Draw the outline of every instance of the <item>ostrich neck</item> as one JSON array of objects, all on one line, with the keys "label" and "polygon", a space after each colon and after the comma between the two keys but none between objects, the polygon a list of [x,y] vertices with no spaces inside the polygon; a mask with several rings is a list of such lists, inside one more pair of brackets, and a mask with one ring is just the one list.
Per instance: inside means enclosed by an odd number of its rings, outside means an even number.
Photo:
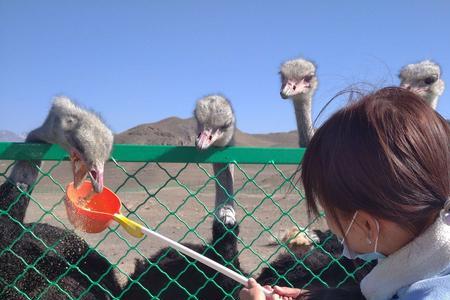
[{"label": "ostrich neck", "polygon": [[234,195],[233,185],[234,181],[234,165],[230,164],[222,163],[214,163],[213,168],[214,174],[217,179],[215,183],[215,187],[216,191],[215,195],[215,213],[217,214],[218,210],[222,207],[226,205],[230,205],[230,206],[234,207],[233,195]]},{"label": "ostrich neck", "polygon": [[296,117],[298,134],[299,138],[299,146],[303,148],[308,146],[313,134],[312,121],[311,111],[312,109],[312,95],[303,95],[303,94],[293,98],[293,103]]},{"label": "ostrich neck", "polygon": [[[41,160],[36,160],[32,161],[17,161],[12,170],[9,178],[13,183],[18,184],[24,184],[29,186],[33,184],[36,180],[39,172],[37,168],[42,164]],[[43,135],[40,133],[41,129],[40,128],[30,132],[27,136],[25,142],[32,143],[46,143],[45,139],[41,137]]]},{"label": "ostrich neck", "polygon": [[430,105],[435,111],[439,100],[439,96],[435,96],[435,97],[430,99],[429,102]]},{"label": "ostrich neck", "polygon": [[[32,191],[31,186],[36,180],[39,174],[38,168],[41,164],[41,160],[29,161],[22,161],[24,160],[15,162],[10,175],[7,181],[0,186],[0,209],[8,211],[8,216],[19,222],[23,223],[25,216],[26,210],[29,204],[30,199],[29,196]],[[37,142],[41,143],[45,142],[39,136],[39,129],[31,132],[26,138],[26,142]]]},{"label": "ostrich neck", "polygon": [[221,222],[213,222],[212,243],[215,251],[218,255],[218,262],[224,264],[232,268],[236,271],[240,272],[240,262],[238,258],[237,237],[239,233],[239,228],[237,226],[231,230],[226,225]]}]

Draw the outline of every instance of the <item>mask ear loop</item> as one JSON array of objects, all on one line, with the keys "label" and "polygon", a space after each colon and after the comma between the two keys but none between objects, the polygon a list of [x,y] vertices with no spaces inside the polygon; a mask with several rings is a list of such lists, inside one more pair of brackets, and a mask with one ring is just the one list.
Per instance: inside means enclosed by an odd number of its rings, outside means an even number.
[{"label": "mask ear loop", "polygon": [[445,224],[450,226],[450,197],[445,203],[443,208],[440,213],[440,216],[442,220]]},{"label": "mask ear loop", "polygon": [[346,237],[349,232],[351,227],[355,221],[356,217],[358,213],[358,211],[356,211],[353,216],[351,221],[347,229],[341,242],[341,245],[343,245]]},{"label": "mask ear loop", "polygon": [[380,231],[380,228],[378,220],[375,219],[377,228],[377,238],[376,236],[375,243],[374,252],[377,252],[377,248]]}]

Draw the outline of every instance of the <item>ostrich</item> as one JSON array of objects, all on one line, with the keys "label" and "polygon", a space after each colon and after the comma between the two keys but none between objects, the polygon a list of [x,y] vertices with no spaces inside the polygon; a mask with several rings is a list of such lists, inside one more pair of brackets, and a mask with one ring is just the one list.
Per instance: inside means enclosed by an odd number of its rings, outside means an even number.
[{"label": "ostrich", "polygon": [[401,69],[399,76],[401,81],[400,86],[416,93],[420,96],[434,109],[436,109],[439,98],[444,91],[445,85],[441,77],[441,70],[439,65],[429,60],[425,60],[418,63],[407,65]]},{"label": "ostrich", "polygon": [[[24,294],[31,298],[40,297],[40,299],[65,299],[69,297],[88,299],[107,299],[121,291],[109,262],[72,231],[41,223],[24,223],[25,213],[29,203],[33,186],[38,177],[40,161],[17,161],[13,167],[9,177],[0,187],[0,294],[2,299],[24,299]],[[79,186],[89,174],[95,191],[100,192],[103,188],[103,177],[104,163],[108,159],[112,147],[113,135],[97,116],[78,107],[67,98],[58,96],[54,102],[47,117],[42,126],[30,132],[26,138],[26,142],[58,144],[70,153],[75,186]],[[55,281],[57,285],[53,285],[50,281]],[[77,265],[73,269],[70,265]]]},{"label": "ostrich", "polygon": [[312,62],[302,59],[297,59],[293,60],[289,60],[282,64],[280,72],[281,78],[281,87],[280,94],[283,99],[292,98],[296,117],[299,140],[299,146],[303,148],[308,146],[314,132],[311,113],[312,107],[312,98],[317,88],[318,82],[316,75],[316,67]]},{"label": "ostrich", "polygon": [[[360,260],[356,264],[352,261],[341,256],[342,248],[335,235],[328,231],[315,230],[307,237],[295,227],[287,231],[286,235],[281,238],[290,249],[289,253],[280,254],[270,266],[263,269],[257,280],[261,284],[293,285],[300,288],[307,286],[311,291],[309,299],[331,299],[335,296],[342,295],[343,299],[358,299],[360,293],[357,282],[373,267],[369,266],[365,267]],[[307,147],[314,133],[311,114],[312,104],[312,98],[317,88],[318,82],[316,75],[316,66],[311,62],[304,59],[294,59],[282,64],[280,72],[282,84],[280,94],[283,99],[292,98],[296,116],[300,147]],[[316,275],[320,274],[320,278],[332,287],[340,285],[342,280],[347,277],[346,271],[355,271],[357,276],[354,280],[345,282],[344,285],[349,287],[342,289],[326,289],[322,283],[316,280]],[[310,237],[314,240],[316,244],[310,243]],[[322,245],[317,249],[314,245]],[[304,263],[299,263],[300,258]]]},{"label": "ostrich", "polygon": [[[168,248],[164,248],[147,260],[137,260],[134,272],[131,276],[131,280],[125,288],[124,299],[139,299],[151,296],[161,299],[185,299],[194,294],[198,299],[227,299],[227,295],[231,295],[233,300],[239,290],[239,284],[225,276],[200,263],[195,262]],[[233,196],[233,166],[225,164],[214,164],[213,169],[217,179],[216,184],[215,216],[212,227],[212,240],[208,245],[184,244],[188,247],[204,255],[241,273],[237,245],[237,237],[239,233],[239,227],[236,223],[233,201],[228,199]],[[194,114],[197,121],[199,134],[196,139],[196,146],[200,151],[213,146],[224,147],[234,143],[235,120],[234,113],[228,100],[218,95],[212,95],[202,98],[197,102]],[[170,280],[175,279],[177,283]]]},{"label": "ostrich", "polygon": [[[318,86],[318,80],[316,74],[316,66],[311,62],[301,58],[290,60],[283,63],[280,70],[281,84],[280,94],[283,99],[292,98],[296,117],[299,145],[302,148],[307,147],[314,133],[312,121],[312,98]],[[306,240],[303,234],[299,231],[297,227],[293,227],[287,231],[286,234],[279,239],[286,242],[289,247],[295,248],[299,245],[304,245]]]},{"label": "ostrich", "polygon": [[[205,150],[211,146],[222,147],[234,145],[235,121],[234,113],[230,103],[225,97],[218,95],[209,95],[197,101],[196,107],[194,113],[198,128],[198,135],[196,139],[196,147],[200,150]],[[214,174],[216,178],[215,186],[216,190],[215,199],[215,214],[217,218],[227,225],[235,225],[235,219],[234,200],[229,198],[233,197],[234,164],[214,163],[213,168]]]}]

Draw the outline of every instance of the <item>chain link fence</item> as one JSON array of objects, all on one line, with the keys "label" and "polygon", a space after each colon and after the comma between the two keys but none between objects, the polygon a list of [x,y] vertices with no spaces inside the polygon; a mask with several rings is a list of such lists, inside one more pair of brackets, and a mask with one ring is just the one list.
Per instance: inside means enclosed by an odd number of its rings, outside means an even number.
[{"label": "chain link fence", "polygon": [[[235,201],[236,221],[240,228],[239,234],[235,234],[238,246],[238,253],[235,259],[240,261],[240,270],[247,276],[257,277],[263,268],[271,268],[271,262],[282,253],[296,254],[279,238],[286,229],[297,228],[312,244],[312,248],[325,251],[308,233],[312,229],[326,229],[323,219],[308,220],[301,188],[296,182],[294,175],[303,154],[303,149],[245,148],[233,147],[200,152],[191,147],[115,145],[111,160],[105,165],[105,185],[118,194],[123,203],[122,214],[179,242],[201,245],[209,245],[212,238],[212,226],[215,206],[215,185],[218,180],[211,164],[218,163],[234,165],[234,194],[228,196]],[[126,284],[134,270],[136,259],[144,260],[150,267],[156,267],[170,252],[160,252],[157,260],[148,260],[166,246],[148,236],[141,239],[133,238],[116,225],[99,234],[88,234],[75,230],[67,220],[64,204],[65,185],[73,179],[67,153],[57,146],[32,144],[0,143],[0,182],[4,184],[15,160],[44,160],[44,164],[39,169],[39,175],[31,193],[23,190],[21,195],[29,196],[30,200],[23,223],[11,217],[10,210],[14,203],[7,205],[2,201],[1,217],[3,221],[16,224],[20,229],[18,234],[9,241],[5,237],[0,250],[0,264],[8,264],[12,257],[21,264],[9,267],[19,268],[19,273],[12,278],[0,273],[0,293],[5,299],[5,290],[11,290],[24,299],[43,299],[47,289],[56,289],[68,299],[81,299],[96,287],[113,299],[121,299],[126,293]],[[84,273],[79,261],[68,261],[69,269],[62,275],[50,279],[42,272],[43,256],[51,254],[57,256],[62,238],[48,243],[41,239],[31,223],[44,223],[70,230],[87,242],[91,251],[95,251],[108,261],[110,268],[101,271],[99,276],[91,279],[90,274]],[[91,286],[76,297],[59,285],[63,276],[73,269],[79,270]],[[32,259],[20,256],[25,252],[19,250],[17,241],[25,235],[29,235],[43,244],[45,251]],[[22,282],[29,272],[34,272],[43,278],[41,283],[47,288],[37,294],[28,294]],[[123,289],[117,294],[112,293],[98,283],[113,270]],[[313,274],[311,282],[305,284],[306,289],[313,280],[325,286],[329,285],[320,273]],[[355,271],[348,270],[339,281],[343,283],[353,279]],[[186,291],[190,299],[202,299],[201,287],[193,293]],[[158,299],[168,286],[155,293],[148,291],[148,297]],[[175,284],[185,270],[181,269],[179,275],[169,279],[170,284]],[[296,257],[296,265],[308,268],[303,262],[304,258]],[[331,255],[331,265],[340,263]],[[239,288],[235,289],[229,296],[235,295]],[[285,274],[276,274],[283,280]],[[204,280],[214,281],[215,276]]]}]

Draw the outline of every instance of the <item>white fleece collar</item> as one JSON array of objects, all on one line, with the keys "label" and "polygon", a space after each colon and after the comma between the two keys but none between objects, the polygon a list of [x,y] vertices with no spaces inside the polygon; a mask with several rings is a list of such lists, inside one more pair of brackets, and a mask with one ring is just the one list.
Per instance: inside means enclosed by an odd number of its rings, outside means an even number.
[{"label": "white fleece collar", "polygon": [[400,289],[421,280],[437,275],[449,266],[450,262],[450,226],[443,223],[442,219],[438,217],[435,223],[428,228],[425,232],[396,252],[381,261],[362,281],[360,286],[363,294],[368,300],[382,300],[391,299],[396,293]]}]

